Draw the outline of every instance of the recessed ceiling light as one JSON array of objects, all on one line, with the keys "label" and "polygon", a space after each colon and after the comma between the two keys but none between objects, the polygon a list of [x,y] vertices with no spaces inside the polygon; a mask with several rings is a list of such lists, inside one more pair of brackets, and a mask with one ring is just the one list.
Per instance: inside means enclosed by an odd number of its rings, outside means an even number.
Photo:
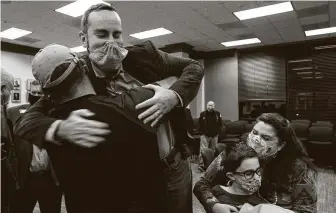
[{"label": "recessed ceiling light", "polygon": [[138,33],[132,34],[129,36],[140,39],[144,39],[154,37],[160,36],[173,33],[173,32],[170,31],[164,28],[159,28],[151,30],[150,30]]},{"label": "recessed ceiling light", "polygon": [[293,8],[291,3],[289,2],[282,2],[284,3],[272,4],[274,5],[265,6],[257,8],[247,10],[236,12],[234,12],[234,14],[237,18],[241,20],[245,20],[254,18],[272,15],[286,12],[293,11]]},{"label": "recessed ceiling light", "polygon": [[77,52],[83,52],[87,50],[82,46],[78,46],[78,47],[69,48],[72,50],[70,51]]},{"label": "recessed ceiling light", "polygon": [[12,27],[13,28],[8,29],[4,31],[0,32],[0,37],[4,38],[11,39],[11,40],[19,38],[32,33],[31,31],[24,30]]},{"label": "recessed ceiling light", "polygon": [[249,44],[260,43],[261,41],[257,38],[250,38],[252,39],[236,40],[237,41],[222,42],[221,44],[227,47],[236,46],[245,45]]},{"label": "recessed ceiling light", "polygon": [[101,0],[78,0],[74,2],[57,9],[54,11],[61,13],[74,17],[78,17],[84,14],[87,9],[93,5],[100,3],[104,3],[110,5],[110,4],[105,2]]},{"label": "recessed ceiling light", "polygon": [[330,28],[325,28],[317,29],[313,30],[305,31],[306,36],[312,36],[325,34],[336,33],[336,27],[328,27]]}]

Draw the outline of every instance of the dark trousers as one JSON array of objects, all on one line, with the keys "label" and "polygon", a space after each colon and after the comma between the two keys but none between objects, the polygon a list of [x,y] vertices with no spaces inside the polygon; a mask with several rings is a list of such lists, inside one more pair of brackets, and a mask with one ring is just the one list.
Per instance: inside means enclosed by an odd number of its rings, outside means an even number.
[{"label": "dark trousers", "polygon": [[14,199],[11,205],[10,210],[11,213],[32,213],[38,200],[40,211],[42,213],[60,213],[61,207],[61,203],[62,193],[60,187],[55,185],[54,181],[48,172],[30,172],[28,176],[24,186],[15,192]]},{"label": "dark trousers", "polygon": [[6,213],[8,213],[9,212],[10,204],[11,201],[16,188],[15,181],[10,171],[9,170],[7,162],[5,158],[4,160],[1,160],[1,212]]}]

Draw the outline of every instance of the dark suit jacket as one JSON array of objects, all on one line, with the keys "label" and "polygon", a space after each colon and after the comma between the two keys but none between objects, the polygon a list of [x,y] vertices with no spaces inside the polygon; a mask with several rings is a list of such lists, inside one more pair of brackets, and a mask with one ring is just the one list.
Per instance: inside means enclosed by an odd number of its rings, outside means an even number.
[{"label": "dark suit jacket", "polygon": [[[24,187],[31,164],[33,152],[33,147],[32,143],[28,142],[28,141],[14,135],[13,138],[14,149],[16,158],[16,162],[11,162],[12,167],[15,171],[17,183],[19,184],[19,187]],[[16,122],[18,120],[24,115],[26,109],[27,110],[30,106],[30,104],[24,104],[18,106],[12,107],[8,109],[7,110],[7,118],[10,124],[10,126],[13,126]],[[52,166],[51,164],[51,175],[56,185],[58,182]]]},{"label": "dark suit jacket", "polygon": [[[176,57],[161,51],[154,46],[150,40],[128,48],[129,51],[127,56],[123,61],[123,69],[138,80],[145,84],[152,83],[170,76],[176,76],[180,79],[172,85],[170,89],[174,90],[179,94],[183,101],[184,106],[187,106],[194,98],[197,94],[200,84],[204,75],[203,67],[196,61],[191,59]],[[45,98],[41,98],[38,102],[33,105],[23,117],[19,120],[14,128],[15,134],[42,147],[44,142],[45,135],[50,126],[57,119],[53,118],[47,117],[48,111],[53,108],[52,103]],[[88,75],[92,83],[97,94],[102,95],[108,95],[102,79],[97,78],[92,68],[87,55],[83,55],[83,59],[87,61],[89,71]],[[185,116],[183,108],[180,108],[180,110],[176,110],[176,114],[170,118],[175,132],[178,135],[187,135],[182,133],[180,129],[185,130],[185,126],[181,121],[181,117],[185,121]],[[175,140],[185,143],[186,137],[180,137]]]}]

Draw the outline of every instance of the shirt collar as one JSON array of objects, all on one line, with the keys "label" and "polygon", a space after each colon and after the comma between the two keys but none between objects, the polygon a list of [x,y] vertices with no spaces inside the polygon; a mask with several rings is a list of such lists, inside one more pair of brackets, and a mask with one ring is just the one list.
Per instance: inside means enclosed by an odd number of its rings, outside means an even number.
[{"label": "shirt collar", "polygon": [[[91,60],[90,62],[91,64],[96,77],[100,78],[104,78],[108,77],[105,73],[98,68],[94,63],[93,64]],[[111,78],[113,78],[122,72],[125,72],[123,71],[123,67],[121,64],[121,67],[119,71]]]}]

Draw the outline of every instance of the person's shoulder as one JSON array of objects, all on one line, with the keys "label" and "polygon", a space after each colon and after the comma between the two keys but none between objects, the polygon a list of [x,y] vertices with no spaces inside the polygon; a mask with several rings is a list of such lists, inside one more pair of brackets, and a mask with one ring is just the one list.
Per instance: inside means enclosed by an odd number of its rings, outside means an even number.
[{"label": "person's shoulder", "polygon": [[134,51],[145,50],[149,50],[153,48],[156,48],[152,41],[148,40],[135,44],[134,45],[125,47],[127,50],[132,52]]},{"label": "person's shoulder", "polygon": [[17,112],[21,110],[22,109],[26,109],[30,107],[30,104],[23,104],[21,105],[9,107],[7,110],[7,113]]}]

